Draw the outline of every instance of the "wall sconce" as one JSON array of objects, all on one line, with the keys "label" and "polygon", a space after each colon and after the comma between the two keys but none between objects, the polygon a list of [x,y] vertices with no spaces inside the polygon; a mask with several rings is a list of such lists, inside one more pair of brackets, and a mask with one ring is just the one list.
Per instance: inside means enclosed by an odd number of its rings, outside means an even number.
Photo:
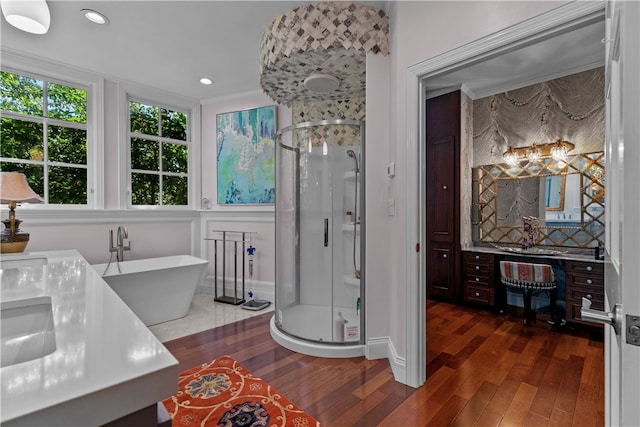
[{"label": "wall sconce", "polygon": [[3,15],[8,23],[17,28],[23,31],[35,34],[46,34],[50,25],[50,14],[48,6],[45,0],[0,0],[0,5]]},{"label": "wall sconce", "polygon": [[547,157],[551,157],[557,161],[566,161],[568,156],[568,152],[575,148],[574,144],[558,137],[554,142],[545,144],[539,144],[533,143],[528,147],[520,147],[516,148],[509,146],[506,152],[503,153],[503,158],[505,162],[511,166],[515,166],[520,160],[526,159],[530,162],[538,161],[542,158]]},{"label": "wall sconce", "polygon": [[6,228],[0,234],[1,242],[0,253],[19,253],[23,252],[27,245],[29,240],[29,234],[20,230],[19,226],[22,221],[18,220],[15,216],[15,209],[18,202],[35,203],[39,203],[43,201],[31,188],[28,184],[25,175],[21,173],[11,172],[0,172],[0,203],[9,205],[9,218],[2,221]]}]

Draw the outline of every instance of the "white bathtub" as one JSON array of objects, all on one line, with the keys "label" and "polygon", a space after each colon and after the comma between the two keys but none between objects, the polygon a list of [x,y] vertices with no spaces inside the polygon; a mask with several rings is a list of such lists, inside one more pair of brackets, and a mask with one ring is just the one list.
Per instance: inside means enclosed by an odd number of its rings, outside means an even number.
[{"label": "white bathtub", "polygon": [[148,326],[180,318],[187,315],[196,289],[209,261],[187,255],[173,256],[111,263],[105,273],[108,264],[91,265],[97,272],[140,319]]}]

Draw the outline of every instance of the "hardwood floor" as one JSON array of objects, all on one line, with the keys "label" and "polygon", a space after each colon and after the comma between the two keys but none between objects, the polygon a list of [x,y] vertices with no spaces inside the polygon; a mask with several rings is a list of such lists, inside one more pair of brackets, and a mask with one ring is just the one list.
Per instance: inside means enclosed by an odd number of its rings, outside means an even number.
[{"label": "hardwood floor", "polygon": [[431,301],[427,304],[427,383],[417,390],[395,382],[386,360],[367,360],[363,358],[333,359],[318,358],[295,353],[281,347],[272,340],[269,333],[270,313],[167,342],[166,346],[179,361],[181,371],[224,355],[232,356],[326,426],[489,426],[600,426],[604,424],[604,375],[603,344],[597,335],[593,340],[587,331],[572,331],[565,327],[560,332],[552,331],[549,325],[540,321],[529,327],[523,327],[522,318]]}]

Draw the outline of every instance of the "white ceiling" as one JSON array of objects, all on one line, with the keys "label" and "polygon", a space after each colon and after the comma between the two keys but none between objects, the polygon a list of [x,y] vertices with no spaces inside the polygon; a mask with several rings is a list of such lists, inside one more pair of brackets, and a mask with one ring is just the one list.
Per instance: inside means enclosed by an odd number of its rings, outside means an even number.
[{"label": "white ceiling", "polygon": [[[2,19],[0,45],[8,52],[19,52],[98,73],[115,80],[138,83],[198,100],[203,100],[250,91],[259,91],[259,43],[265,27],[278,16],[310,1],[181,1],[138,1],[48,0],[52,22],[48,34],[36,35],[23,32],[9,25]],[[604,24],[600,22],[581,29],[461,70],[428,80],[427,90],[432,91],[463,84],[474,98],[603,65],[604,47],[600,41],[604,34]],[[110,21],[107,25],[99,26],[86,20],[79,11],[84,8],[94,9],[106,15]],[[389,11],[389,1],[365,1],[364,3]],[[214,85],[205,86],[197,82],[202,75],[214,79]]]},{"label": "white ceiling", "polygon": [[464,86],[468,95],[475,99],[553,79],[591,69],[604,65],[605,49],[602,40],[605,34],[604,18],[588,25],[555,36],[485,61],[474,64],[427,80],[426,89],[429,97],[444,93],[452,87]]},{"label": "white ceiling", "polygon": [[[259,44],[263,31],[276,17],[310,1],[177,1],[78,1],[48,0],[51,17],[50,29],[46,35],[35,35],[23,32],[9,25],[1,18],[1,47],[96,72],[114,79],[140,83],[174,93],[201,100],[242,92],[260,90],[259,77]],[[93,9],[106,15],[110,21],[107,25],[100,26],[87,21],[79,11],[84,8]],[[200,76],[207,76],[214,80],[214,85],[206,86],[199,83]],[[367,1],[362,3],[385,9],[386,1]]]}]

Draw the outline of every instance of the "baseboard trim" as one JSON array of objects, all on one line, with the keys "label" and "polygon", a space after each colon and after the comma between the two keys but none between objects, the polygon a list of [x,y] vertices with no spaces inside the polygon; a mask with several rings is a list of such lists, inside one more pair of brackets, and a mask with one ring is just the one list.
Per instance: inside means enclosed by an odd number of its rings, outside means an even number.
[{"label": "baseboard trim", "polygon": [[365,348],[365,357],[370,360],[387,358],[389,362],[395,380],[404,384],[406,384],[406,362],[405,358],[399,356],[390,337],[378,337],[369,339]]}]

